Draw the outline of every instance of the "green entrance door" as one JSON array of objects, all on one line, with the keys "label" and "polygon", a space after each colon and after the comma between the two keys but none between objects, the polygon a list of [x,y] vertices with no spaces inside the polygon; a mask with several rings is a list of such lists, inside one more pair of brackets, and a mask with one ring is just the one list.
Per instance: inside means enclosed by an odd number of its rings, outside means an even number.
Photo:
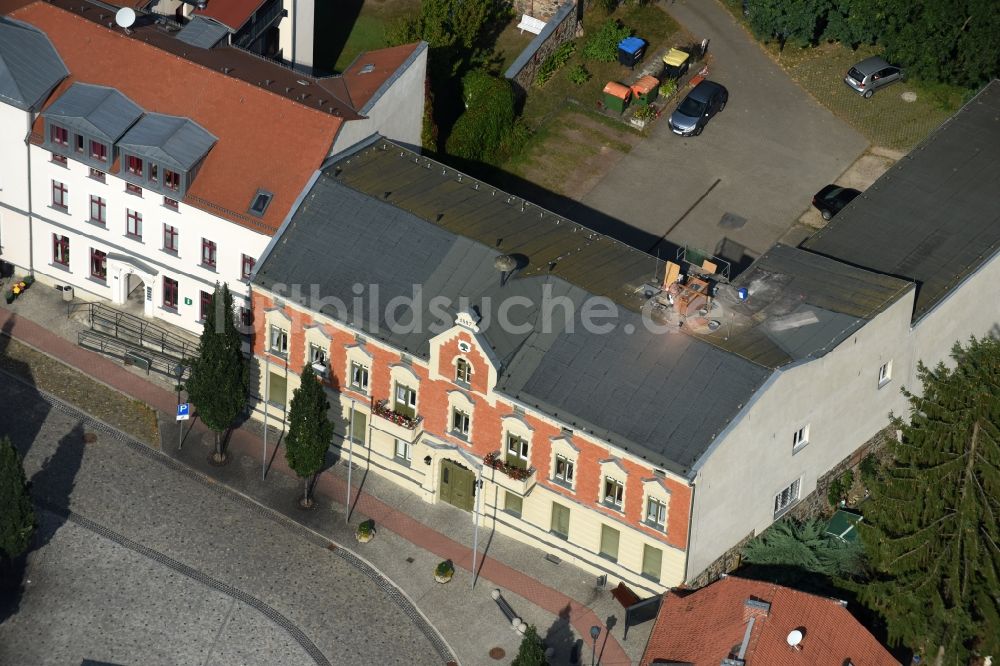
[{"label": "green entrance door", "polygon": [[445,501],[467,511],[471,511],[473,507],[474,495],[475,473],[449,460],[442,460],[440,486],[440,497]]}]

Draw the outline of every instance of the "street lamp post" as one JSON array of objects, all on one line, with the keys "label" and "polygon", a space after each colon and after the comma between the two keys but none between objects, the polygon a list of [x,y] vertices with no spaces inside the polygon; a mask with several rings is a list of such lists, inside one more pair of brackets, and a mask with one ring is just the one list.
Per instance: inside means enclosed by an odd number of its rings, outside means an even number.
[{"label": "street lamp post", "polygon": [[474,520],[474,534],[473,551],[472,570],[471,585],[474,590],[476,579],[476,573],[478,550],[479,511],[481,491],[483,484],[482,477],[483,467],[481,464],[475,484],[475,491],[476,495],[475,499]]},{"label": "street lamp post", "polygon": [[349,416],[348,433],[348,445],[349,449],[348,456],[348,470],[346,494],[345,519],[345,523],[349,523],[351,508],[351,481],[353,462],[353,431],[355,402],[352,398]]},{"label": "street lamp post", "polygon": [[595,666],[596,660],[596,643],[599,636],[601,632],[600,626],[594,626],[590,627],[590,635],[592,639],[592,666]]}]

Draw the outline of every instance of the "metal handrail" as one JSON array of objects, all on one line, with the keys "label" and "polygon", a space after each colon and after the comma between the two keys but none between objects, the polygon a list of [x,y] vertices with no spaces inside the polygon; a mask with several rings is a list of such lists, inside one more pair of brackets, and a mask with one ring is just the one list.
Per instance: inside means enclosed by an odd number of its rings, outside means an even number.
[{"label": "metal handrail", "polygon": [[[78,332],[78,342],[79,346],[122,359],[127,361],[129,353],[141,358],[149,363],[149,369],[174,378],[178,378],[176,371],[178,365],[177,359],[148,348],[134,345],[122,340],[100,332],[91,330],[83,330]],[[190,368],[184,365],[179,380],[183,381],[189,374]]]},{"label": "metal handrail", "polygon": [[86,303],[84,304],[72,304],[68,310],[69,313],[82,309],[89,309],[89,325],[92,330],[108,335],[143,350],[153,350],[171,358],[176,362],[195,357],[200,353],[197,345],[140,317],[107,306],[100,303]]}]

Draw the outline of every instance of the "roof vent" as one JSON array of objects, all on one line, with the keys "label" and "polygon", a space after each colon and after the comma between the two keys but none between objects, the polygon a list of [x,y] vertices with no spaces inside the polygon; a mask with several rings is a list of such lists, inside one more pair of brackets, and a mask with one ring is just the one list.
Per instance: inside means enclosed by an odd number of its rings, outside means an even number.
[{"label": "roof vent", "polygon": [[367,74],[373,72],[375,68],[374,64],[368,63],[363,66],[359,73],[360,74]]},{"label": "roof vent", "polygon": [[306,86],[310,85],[311,84],[307,81],[301,79],[296,81],[299,85]]},{"label": "roof vent", "polygon": [[227,66],[223,66],[221,69],[224,74],[229,74],[232,70],[233,69]]}]

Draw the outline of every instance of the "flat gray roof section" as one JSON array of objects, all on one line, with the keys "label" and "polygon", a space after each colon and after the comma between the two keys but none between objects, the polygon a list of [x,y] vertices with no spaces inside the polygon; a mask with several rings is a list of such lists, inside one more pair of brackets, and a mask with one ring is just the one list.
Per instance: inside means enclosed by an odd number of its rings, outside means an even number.
[{"label": "flat gray roof section", "polygon": [[0,100],[22,110],[37,109],[53,89],[70,73],[48,38],[42,31],[25,23],[0,16]]},{"label": "flat gray roof section", "polygon": [[802,244],[804,249],[864,268],[915,282],[917,289],[913,320],[919,320],[1000,249],[1000,81],[994,80],[922,143],[890,169],[858,199],[844,209],[828,225]]},{"label": "flat gray roof section", "polygon": [[[833,349],[914,286],[911,282],[854,267],[798,248],[776,243],[730,286],[720,285],[716,291],[715,307],[709,316],[722,324],[713,332],[688,326],[688,332],[731,352],[766,367],[777,368],[794,361],[820,357]],[[748,298],[742,302],[736,295],[740,286],[748,290]]]},{"label": "flat gray roof section", "polygon": [[112,88],[75,82],[58,97],[42,114],[46,118],[56,119],[59,123],[80,132],[102,138],[109,143],[114,143],[143,115],[143,110],[126,96]]},{"label": "flat gray roof section", "polygon": [[[499,391],[663,467],[683,475],[772,371],[679,331],[651,332],[640,319],[635,295],[625,286],[653,278],[654,258],[562,219],[530,204],[521,212],[522,201],[382,139],[326,168],[253,278],[253,282],[287,300],[318,310],[416,356],[428,358],[430,337],[452,326],[459,310],[471,307],[479,311],[481,330],[500,360]],[[615,331],[602,334],[582,326],[582,304],[601,293],[620,305]],[[421,327],[389,326],[384,305],[397,296],[412,296],[414,284],[425,294],[418,312]],[[357,313],[309,300],[311,285],[317,285],[319,297],[335,297],[350,308],[356,283],[364,286],[364,307]],[[574,306],[570,324],[557,306],[549,326],[543,325],[542,303],[547,290],[553,298],[566,297]],[[497,324],[499,305],[512,296],[529,301],[510,310],[511,323],[528,325],[518,333]],[[493,261],[504,253],[522,257],[522,267],[503,283]],[[373,320],[369,307],[372,285],[377,285],[380,306]],[[449,298],[443,314],[431,308],[430,297]],[[412,323],[412,317],[400,310],[399,323]],[[301,285],[298,297],[286,285]]]},{"label": "flat gray roof section", "polygon": [[196,14],[175,36],[178,40],[199,48],[211,49],[230,33],[229,28],[215,21]]},{"label": "flat gray roof section", "polygon": [[162,114],[152,113],[144,116],[118,141],[120,147],[156,160],[165,165],[181,171],[188,171],[203,158],[218,139],[190,119]]}]

